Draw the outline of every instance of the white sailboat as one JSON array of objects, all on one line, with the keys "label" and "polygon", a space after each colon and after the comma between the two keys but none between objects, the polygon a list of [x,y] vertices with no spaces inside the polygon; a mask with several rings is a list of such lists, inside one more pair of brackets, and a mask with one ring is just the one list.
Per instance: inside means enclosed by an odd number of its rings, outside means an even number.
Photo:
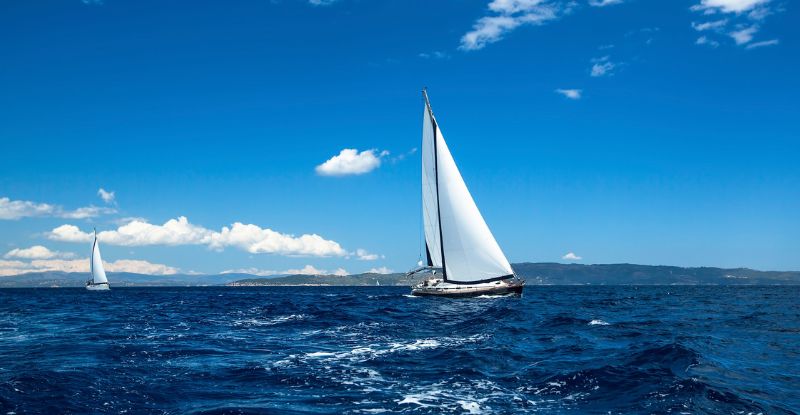
[{"label": "white sailboat", "polygon": [[425,103],[423,120],[422,159],[422,192],[423,218],[426,247],[427,265],[409,272],[409,276],[427,271],[431,276],[412,288],[412,294],[422,296],[453,296],[457,297],[502,294],[521,294],[525,282],[517,277],[488,227],[476,205],[457,167],[432,111],[426,90],[422,90]]},{"label": "white sailboat", "polygon": [[86,290],[109,290],[110,288],[103,265],[100,253],[96,230],[95,228],[94,239],[90,261],[91,277],[86,283]]}]

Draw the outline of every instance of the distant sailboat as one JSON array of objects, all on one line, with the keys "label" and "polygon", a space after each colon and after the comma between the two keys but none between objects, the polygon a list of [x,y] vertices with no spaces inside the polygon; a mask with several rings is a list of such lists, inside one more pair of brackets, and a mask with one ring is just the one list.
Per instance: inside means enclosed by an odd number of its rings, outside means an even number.
[{"label": "distant sailboat", "polygon": [[91,278],[86,283],[86,290],[109,290],[110,288],[104,269],[100,253],[96,229],[95,229],[93,246],[90,260]]},{"label": "distant sailboat", "polygon": [[423,217],[426,246],[427,265],[409,272],[408,276],[428,271],[431,276],[413,287],[412,294],[419,296],[463,297],[485,295],[521,294],[525,281],[518,279],[479,211],[457,167],[433,114],[426,90],[422,90],[425,103],[423,123],[422,156],[422,193]]}]

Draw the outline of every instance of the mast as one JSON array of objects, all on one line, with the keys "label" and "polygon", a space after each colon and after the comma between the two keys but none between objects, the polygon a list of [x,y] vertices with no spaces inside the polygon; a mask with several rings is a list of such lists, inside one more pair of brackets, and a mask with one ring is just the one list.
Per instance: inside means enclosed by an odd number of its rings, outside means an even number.
[{"label": "mast", "polygon": [[[433,132],[434,156],[434,171],[437,207],[437,218],[439,234],[439,242],[441,255],[442,269],[442,276],[444,281],[447,281],[446,263],[445,260],[443,235],[441,223],[441,210],[439,196],[438,152],[437,124],[434,117],[427,92],[427,88],[425,87],[422,92],[431,121]],[[426,242],[426,251],[428,251],[428,257],[430,258],[429,250]]]}]

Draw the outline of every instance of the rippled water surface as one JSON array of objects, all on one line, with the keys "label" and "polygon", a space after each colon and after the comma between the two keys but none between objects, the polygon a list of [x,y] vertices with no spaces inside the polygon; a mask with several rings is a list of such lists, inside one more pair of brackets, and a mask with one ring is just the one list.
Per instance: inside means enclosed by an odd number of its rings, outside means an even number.
[{"label": "rippled water surface", "polygon": [[800,411],[800,287],[531,287],[522,298],[435,299],[410,297],[406,288],[387,287],[115,288],[110,292],[87,292],[81,289],[0,289],[0,413],[498,413],[521,412],[560,413],[705,413],[721,414],[794,413]]}]

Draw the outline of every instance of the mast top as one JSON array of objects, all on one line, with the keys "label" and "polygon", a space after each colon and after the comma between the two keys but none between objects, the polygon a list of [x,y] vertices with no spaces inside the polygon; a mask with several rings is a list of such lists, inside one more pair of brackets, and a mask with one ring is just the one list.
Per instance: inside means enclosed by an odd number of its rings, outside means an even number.
[{"label": "mast top", "polygon": [[427,92],[427,87],[424,87],[422,91],[422,94],[426,104],[428,110],[430,115],[431,115],[431,118],[433,118],[433,114],[432,109]]}]

